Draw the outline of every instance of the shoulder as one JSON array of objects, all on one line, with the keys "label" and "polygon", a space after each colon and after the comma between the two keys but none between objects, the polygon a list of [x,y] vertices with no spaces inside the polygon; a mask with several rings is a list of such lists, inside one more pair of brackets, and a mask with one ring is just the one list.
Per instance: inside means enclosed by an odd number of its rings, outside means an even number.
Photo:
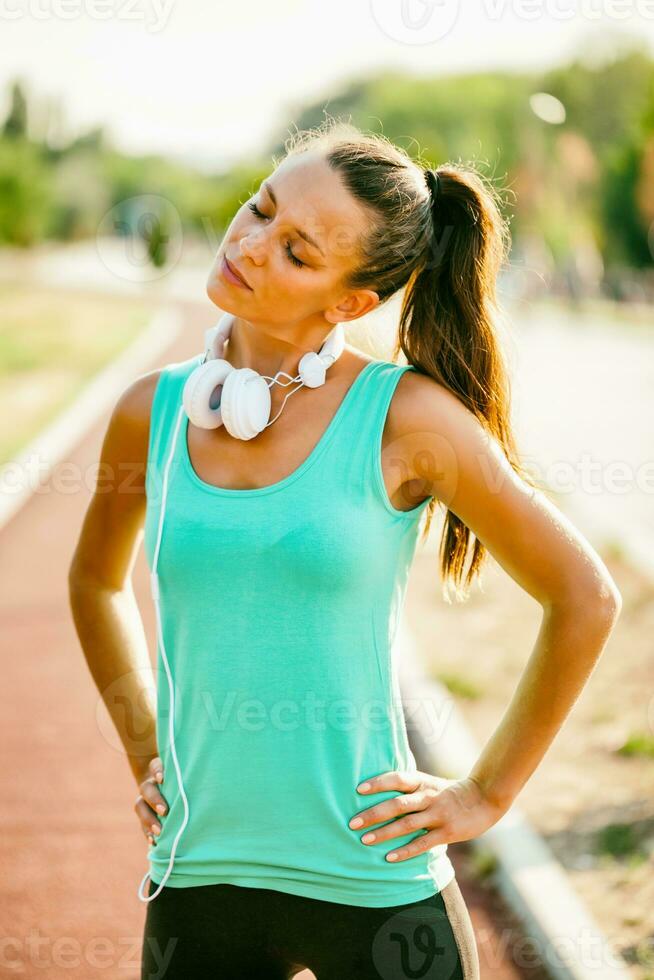
[{"label": "shoulder", "polygon": [[123,390],[115,403],[106,428],[101,451],[101,463],[113,473],[119,473],[125,466],[136,467],[136,479],[139,484],[143,483],[147,462],[151,409],[155,391],[163,370],[154,370],[136,378]]},{"label": "shoulder", "polygon": [[182,380],[187,376],[198,361],[198,356],[183,361],[172,362],[161,367],[140,375],[123,390],[115,404],[112,415],[112,424],[126,433],[131,433],[135,436],[147,436],[149,430],[155,394],[161,383],[172,380]]},{"label": "shoulder", "polygon": [[427,478],[435,488],[441,482],[441,488],[447,493],[451,492],[450,482],[462,479],[464,471],[476,470],[483,458],[500,455],[496,442],[472,411],[447,387],[417,368],[403,372],[396,386],[388,413],[386,445],[392,445],[394,454],[399,455],[405,460],[408,472]]},{"label": "shoulder", "polygon": [[468,418],[473,418],[472,414],[455,394],[435,379],[412,366],[407,369],[400,365],[389,363],[389,368],[394,369],[400,374],[389,409],[388,418],[389,427],[397,438],[417,432],[426,433],[450,432]]},{"label": "shoulder", "polygon": [[186,361],[173,362],[138,376],[123,389],[115,402],[108,421],[103,439],[100,457],[101,464],[111,473],[120,474],[127,466],[137,485],[144,489],[148,458],[153,411],[158,390],[165,393],[165,386],[161,387],[162,382],[167,383],[178,376],[181,381],[197,362],[198,358],[191,358]]},{"label": "shoulder", "polygon": [[165,369],[160,368],[141,375],[129,384],[122,392],[116,402],[112,413],[111,424],[114,428],[135,434],[147,432],[149,428],[152,406],[156,389],[160,379]]}]

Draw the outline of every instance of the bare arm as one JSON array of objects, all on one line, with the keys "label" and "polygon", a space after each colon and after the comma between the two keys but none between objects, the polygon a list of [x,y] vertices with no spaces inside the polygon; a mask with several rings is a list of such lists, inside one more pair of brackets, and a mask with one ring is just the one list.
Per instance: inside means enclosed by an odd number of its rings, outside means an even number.
[{"label": "bare arm", "polygon": [[113,410],[103,442],[97,485],[85,516],[69,571],[69,596],[75,626],[91,673],[124,746],[132,772],[138,784],[148,773],[148,764],[157,754],[155,701],[151,668],[143,625],[132,587],[131,572],[141,538],[145,512],[145,473],[149,432],[150,407],[159,372],[152,372],[139,378],[125,390]]},{"label": "bare arm", "polygon": [[588,679],[604,647],[621,608],[621,596],[603,561],[589,543],[543,493],[532,488],[516,475],[499,446],[455,396],[429,378],[417,377],[410,396],[403,399],[402,431],[387,449],[392,458],[402,459],[407,471],[424,479],[428,490],[451,509],[487,548],[506,572],[542,606],[543,614],[539,633],[525,668],[501,722],[487,742],[470,775],[489,801],[501,810],[507,809],[545,754]]}]

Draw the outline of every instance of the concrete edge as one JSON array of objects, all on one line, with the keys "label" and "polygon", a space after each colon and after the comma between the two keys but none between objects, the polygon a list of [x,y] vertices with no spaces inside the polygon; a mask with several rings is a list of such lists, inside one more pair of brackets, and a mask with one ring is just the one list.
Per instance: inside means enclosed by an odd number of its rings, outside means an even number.
[{"label": "concrete edge", "polygon": [[91,379],[76,399],[66,408],[14,459],[0,467],[0,529],[2,529],[48,478],[57,464],[64,461],[66,456],[94,425],[110,411],[122,391],[138,374],[150,369],[156,356],[171,345],[181,331],[182,317],[178,311],[165,307],[158,310],[151,318],[148,325],[122,353]]},{"label": "concrete edge", "polygon": [[[495,856],[497,863],[496,883],[507,903],[540,953],[545,966],[555,980],[628,980],[631,975],[619,954],[615,951],[571,884],[564,869],[541,836],[515,804],[491,829],[469,842],[477,851]],[[407,623],[403,621],[398,637],[401,689],[407,727],[417,756],[425,760],[419,767],[447,778],[463,778],[469,774],[481,751],[454,699],[444,686],[426,675],[417,658],[414,638]]]}]

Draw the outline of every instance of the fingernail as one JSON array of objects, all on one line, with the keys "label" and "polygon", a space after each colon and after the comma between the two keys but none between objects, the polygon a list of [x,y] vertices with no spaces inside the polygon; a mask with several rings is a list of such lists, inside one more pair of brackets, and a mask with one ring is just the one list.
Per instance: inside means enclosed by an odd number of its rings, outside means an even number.
[{"label": "fingernail", "polygon": [[161,813],[159,814],[164,814],[166,809],[164,805],[162,804],[157,804],[156,807],[157,812]]},{"label": "fingernail", "polygon": [[353,829],[355,829],[363,825],[363,819],[359,817],[351,819],[349,826]]},{"label": "fingernail", "polygon": [[364,782],[358,786],[358,791],[363,792],[364,792],[370,789],[370,783],[368,782]]},{"label": "fingernail", "polygon": [[398,854],[395,852],[390,852],[387,856],[387,860],[390,861],[394,861],[398,858]]},{"label": "fingernail", "polygon": [[374,841],[375,839],[375,834],[373,833],[367,833],[361,838],[363,843],[370,843]]},{"label": "fingernail", "polygon": [[158,781],[162,781],[163,779],[163,775],[162,771],[157,771],[156,774],[156,778]]},{"label": "fingernail", "polygon": [[160,833],[160,829],[158,825],[152,823],[151,828],[155,834],[159,834]]}]

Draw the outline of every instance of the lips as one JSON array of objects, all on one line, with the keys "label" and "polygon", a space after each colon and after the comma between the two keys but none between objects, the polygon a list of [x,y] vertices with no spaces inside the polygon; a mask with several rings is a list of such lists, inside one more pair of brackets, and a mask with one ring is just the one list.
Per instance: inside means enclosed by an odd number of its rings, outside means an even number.
[{"label": "lips", "polygon": [[227,266],[228,270],[248,288],[252,288],[245,278],[235,266],[228,260],[226,256],[224,256],[224,261]]}]

